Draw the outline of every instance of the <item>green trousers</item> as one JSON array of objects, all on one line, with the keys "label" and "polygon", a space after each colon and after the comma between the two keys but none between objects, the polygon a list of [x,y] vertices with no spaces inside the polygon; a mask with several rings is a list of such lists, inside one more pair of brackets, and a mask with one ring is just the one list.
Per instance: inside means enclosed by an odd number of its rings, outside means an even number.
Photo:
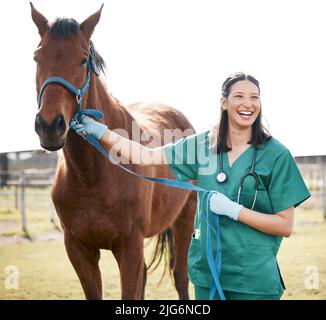
[{"label": "green trousers", "polygon": [[[236,292],[228,291],[223,291],[225,296],[226,301],[227,300],[280,300],[280,299],[283,294],[283,290],[280,294],[274,295],[263,295],[249,294]],[[199,286],[195,286],[195,299],[198,300],[208,300],[209,298],[210,288],[203,287]],[[214,298],[214,300],[219,300],[217,293],[215,293]]]}]

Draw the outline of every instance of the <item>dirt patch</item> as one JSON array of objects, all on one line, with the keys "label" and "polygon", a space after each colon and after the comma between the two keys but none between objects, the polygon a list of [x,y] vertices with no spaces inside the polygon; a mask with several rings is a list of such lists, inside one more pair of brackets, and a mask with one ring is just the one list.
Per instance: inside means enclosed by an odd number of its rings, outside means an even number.
[{"label": "dirt patch", "polygon": [[3,220],[1,221],[0,222],[0,245],[16,244],[37,241],[49,241],[63,239],[63,232],[56,230],[39,235],[35,236],[25,236],[16,234],[8,236],[6,236],[2,235],[2,234],[11,229],[15,228],[17,225],[17,223],[13,221],[7,221]]},{"label": "dirt patch", "polygon": [[49,241],[63,239],[63,233],[59,231],[54,231],[49,233],[48,233],[36,236],[37,237],[31,237],[16,235],[8,236],[4,236],[0,235],[0,245],[16,244],[29,242],[40,241]]},{"label": "dirt patch", "polygon": [[0,222],[0,234],[1,234],[6,231],[10,229],[11,229],[17,225],[17,223],[13,221],[9,221],[3,220],[1,221]]}]

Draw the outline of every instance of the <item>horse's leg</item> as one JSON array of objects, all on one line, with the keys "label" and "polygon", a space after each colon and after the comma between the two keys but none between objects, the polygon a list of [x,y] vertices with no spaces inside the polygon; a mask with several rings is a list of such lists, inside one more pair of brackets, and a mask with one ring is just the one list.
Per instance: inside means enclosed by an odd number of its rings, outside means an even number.
[{"label": "horse's leg", "polygon": [[188,200],[182,210],[180,214],[176,220],[173,225],[173,235],[174,249],[173,255],[174,257],[171,262],[173,265],[173,274],[175,282],[176,289],[180,300],[189,300],[188,289],[188,282],[189,284],[188,275],[187,260],[189,244],[191,239],[191,235],[193,230],[194,218],[196,207],[196,199],[195,195],[191,194]]},{"label": "horse's leg", "polygon": [[144,246],[143,244],[144,240],[143,235],[139,233],[135,233],[128,237],[128,238],[121,241],[120,245],[112,250],[118,264],[120,272],[121,294],[121,300],[138,300],[144,298],[144,292],[146,269],[144,270],[145,266],[144,257]]},{"label": "horse's leg", "polygon": [[102,286],[101,275],[98,263],[100,256],[100,252],[99,250],[85,245],[73,237],[65,233],[65,238],[64,236],[66,250],[69,258],[78,276],[82,286],[86,299],[93,300],[97,300],[102,299]]}]

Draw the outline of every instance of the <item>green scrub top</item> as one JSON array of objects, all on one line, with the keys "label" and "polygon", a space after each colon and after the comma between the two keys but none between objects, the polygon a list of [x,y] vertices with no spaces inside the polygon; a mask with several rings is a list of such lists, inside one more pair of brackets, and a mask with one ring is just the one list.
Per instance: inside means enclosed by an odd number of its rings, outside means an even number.
[{"label": "green scrub top", "polygon": [[[272,295],[282,293],[284,286],[276,258],[283,237],[263,233],[247,225],[224,216],[220,216],[220,231],[222,255],[220,280],[223,290],[251,294]],[[241,177],[250,170],[254,150],[252,146],[240,155],[230,168],[227,152],[223,152],[223,169],[227,176],[227,181],[219,184],[216,179],[217,174],[220,170],[220,157],[209,148],[208,130],[181,139],[164,147],[167,160],[172,171],[177,180],[183,181],[196,180],[198,185],[208,190],[215,190],[224,194],[232,200],[236,202]],[[259,179],[258,194],[253,210],[259,212],[267,214],[274,214],[293,206],[295,207],[311,196],[290,152],[280,142],[272,138],[258,149],[254,170]],[[188,266],[189,278],[194,285],[205,287],[212,287],[212,276],[208,265],[206,248],[207,230],[205,219],[201,218],[203,192],[197,192],[197,208],[194,227],[200,229],[200,235],[199,239],[192,237],[188,254]],[[244,182],[239,203],[250,209],[254,200],[255,186],[254,178],[248,177]],[[213,233],[211,233],[213,254],[214,258],[216,253],[216,244]],[[210,218],[213,224],[212,214],[210,212]]]}]

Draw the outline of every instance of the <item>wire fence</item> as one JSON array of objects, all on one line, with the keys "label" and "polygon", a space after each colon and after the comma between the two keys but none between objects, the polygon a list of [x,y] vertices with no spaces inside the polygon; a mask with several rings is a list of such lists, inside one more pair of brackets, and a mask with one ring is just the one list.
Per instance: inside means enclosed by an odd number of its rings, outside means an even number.
[{"label": "wire fence", "polygon": [[324,217],[326,220],[326,164],[323,162],[319,162],[321,163],[298,164],[299,169],[312,196],[307,201],[303,203],[303,206],[309,208],[322,208]]},{"label": "wire fence", "polygon": [[27,224],[27,208],[33,208],[33,210],[40,210],[47,211],[50,221],[55,224],[56,222],[56,213],[50,195],[54,177],[54,170],[52,169],[28,169],[21,171],[0,171],[0,175],[2,176],[2,181],[5,181],[0,190],[0,208],[3,210],[9,210],[14,209],[20,211],[21,223],[22,231],[27,235],[29,234]]},{"label": "wire fence", "polygon": [[[48,169],[27,169],[19,171],[10,171],[0,170],[0,176],[2,183],[0,190],[0,207],[3,211],[12,209],[19,210],[21,221],[21,227],[24,233],[28,234],[27,221],[27,216],[26,212],[27,208],[33,208],[33,210],[42,210],[47,212],[49,217],[50,222],[56,225],[57,216],[51,198],[51,187],[53,183],[55,171],[52,167]],[[323,208],[324,219],[326,216],[326,171],[325,164],[321,163],[315,164],[298,164],[299,169],[304,178],[306,185],[313,196],[302,204],[304,208]]]}]

